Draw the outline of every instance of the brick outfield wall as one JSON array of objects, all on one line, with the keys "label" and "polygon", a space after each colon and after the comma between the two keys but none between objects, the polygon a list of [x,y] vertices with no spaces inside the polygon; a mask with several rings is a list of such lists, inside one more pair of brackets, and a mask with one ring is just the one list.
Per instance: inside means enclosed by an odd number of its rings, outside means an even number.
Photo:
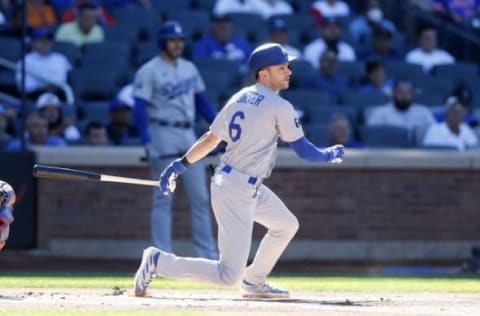
[{"label": "brick outfield wall", "polygon": [[[383,240],[468,241],[480,240],[480,179],[478,171],[467,170],[369,169],[303,169],[283,167],[275,170],[266,184],[276,192],[300,220],[300,228],[295,240],[338,240],[379,241]],[[139,239],[148,240],[150,232],[150,210],[151,188],[125,184],[91,183],[38,179],[38,247],[46,248],[52,239],[73,238],[113,239],[120,240]],[[190,238],[190,215],[184,192],[180,189],[174,200],[174,238],[185,239]],[[149,178],[149,171],[146,166],[123,167],[100,167],[68,166],[108,174],[144,178]],[[265,231],[257,226],[253,235],[257,238]]]}]

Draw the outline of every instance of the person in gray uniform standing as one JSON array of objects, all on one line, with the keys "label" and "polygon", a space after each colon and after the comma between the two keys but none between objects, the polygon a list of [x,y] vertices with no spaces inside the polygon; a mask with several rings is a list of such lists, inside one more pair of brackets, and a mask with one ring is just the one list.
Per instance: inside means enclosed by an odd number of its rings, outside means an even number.
[{"label": "person in gray uniform standing", "polygon": [[[204,93],[205,85],[197,69],[193,63],[181,57],[184,49],[184,40],[186,36],[180,24],[175,21],[168,21],[160,26],[157,36],[160,53],[147,62],[136,72],[133,87],[133,94],[135,102],[133,117],[144,145],[151,168],[151,175],[153,179],[158,179],[162,170],[169,164],[173,157],[181,157],[195,141],[194,122],[197,111],[210,123],[215,119],[216,112]],[[186,192],[191,209],[193,243],[197,255],[207,258],[218,259],[218,253],[212,230],[209,198],[207,188],[205,165],[200,162],[188,170],[182,178],[182,184]],[[151,229],[152,242],[154,246],[167,252],[172,252],[172,195],[164,195],[159,188],[155,188],[152,196]]]},{"label": "person in gray uniform standing", "polygon": [[[145,296],[148,286],[156,276],[177,279],[186,279],[218,285],[231,286],[240,283],[242,296],[252,298],[281,298],[289,296],[289,292],[268,284],[267,277],[299,227],[297,219],[275,193],[261,182],[270,175],[276,160],[277,145],[280,137],[304,160],[341,163],[344,152],[342,144],[320,149],[306,140],[300,121],[292,105],[277,93],[288,88],[291,74],[289,64],[295,57],[289,56],[283,46],[275,43],[267,43],[256,48],[249,57],[248,66],[256,78],[256,83],[240,90],[231,97],[212,123],[208,131],[196,141],[184,156],[173,161],[162,171],[160,178],[160,189],[167,194],[173,192],[176,176],[183,176],[222,141],[226,142],[227,146],[210,184],[213,211],[218,225],[219,260],[180,257],[152,246],[144,250],[142,260],[134,278],[134,291],[136,296]],[[246,267],[251,245],[253,222],[258,222],[268,230],[261,242],[251,265]]]}]

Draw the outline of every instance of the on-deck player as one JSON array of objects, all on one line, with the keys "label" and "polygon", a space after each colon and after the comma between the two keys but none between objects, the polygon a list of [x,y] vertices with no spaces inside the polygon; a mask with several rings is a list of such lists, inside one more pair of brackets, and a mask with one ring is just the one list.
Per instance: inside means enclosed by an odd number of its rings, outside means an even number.
[{"label": "on-deck player", "polygon": [[10,184],[4,181],[0,180],[0,251],[4,247],[9,236],[10,225],[14,220],[13,213],[13,206],[16,200],[16,196],[14,191]]},{"label": "on-deck player", "polygon": [[[250,56],[248,63],[250,71],[256,75],[256,83],[242,89],[233,95],[212,123],[208,132],[198,139],[185,156],[174,161],[162,172],[160,179],[161,190],[166,193],[172,190],[171,185],[175,178],[205,156],[223,140],[228,144],[211,182],[211,196],[213,209],[218,226],[218,240],[220,259],[215,261],[201,258],[185,258],[151,247],[144,250],[142,260],[134,280],[135,295],[144,296],[149,285],[155,276],[177,279],[187,279],[219,285],[231,286],[241,282],[241,290],[244,297],[263,297],[272,298],[289,296],[289,292],[272,286],[266,283],[267,277],[299,227],[298,221],[285,205],[262,181],[270,175],[276,159],[277,142],[279,137],[290,145],[300,158],[310,161],[326,161],[340,163],[344,153],[342,144],[322,149],[318,149],[305,139],[302,127],[293,106],[287,101],[278,95],[279,91],[288,88],[291,74],[289,62],[295,58],[288,55],[282,45],[271,43],[258,46]],[[255,221],[269,229],[260,244],[252,264],[246,268],[251,243],[252,229]]]},{"label": "on-deck player", "polygon": [[[136,73],[133,90],[135,104],[133,115],[142,140],[145,145],[151,168],[152,178],[158,179],[162,170],[168,165],[173,156],[181,157],[196,140],[194,125],[196,109],[210,124],[215,117],[216,112],[204,94],[205,85],[195,65],[181,57],[183,51],[185,34],[180,24],[175,21],[168,21],[160,26],[157,36],[160,54],[154,57],[142,66]],[[218,258],[217,247],[212,233],[209,198],[206,183],[205,166],[201,163],[189,169],[181,179],[188,198],[192,215],[192,235],[194,247],[198,256],[214,259]],[[152,243],[156,247],[168,252],[172,252],[172,195],[166,196],[156,187],[152,196],[151,227]]]}]

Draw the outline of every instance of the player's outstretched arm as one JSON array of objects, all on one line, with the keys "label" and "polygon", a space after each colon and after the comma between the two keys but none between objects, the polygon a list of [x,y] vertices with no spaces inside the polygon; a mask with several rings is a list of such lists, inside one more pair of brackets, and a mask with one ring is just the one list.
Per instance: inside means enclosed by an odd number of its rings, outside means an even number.
[{"label": "player's outstretched arm", "polygon": [[174,191],[175,187],[175,178],[187,170],[190,165],[200,160],[210,153],[214,149],[216,148],[221,141],[222,140],[209,131],[208,131],[195,142],[185,155],[169,164],[160,176],[160,188],[164,194],[168,194]]},{"label": "player's outstretched arm", "polygon": [[340,163],[343,161],[342,158],[344,154],[344,145],[336,145],[322,149],[319,149],[311,143],[304,137],[302,137],[294,142],[290,142],[289,145],[295,152],[299,157],[305,160],[310,161],[319,162],[323,161],[335,163]]}]

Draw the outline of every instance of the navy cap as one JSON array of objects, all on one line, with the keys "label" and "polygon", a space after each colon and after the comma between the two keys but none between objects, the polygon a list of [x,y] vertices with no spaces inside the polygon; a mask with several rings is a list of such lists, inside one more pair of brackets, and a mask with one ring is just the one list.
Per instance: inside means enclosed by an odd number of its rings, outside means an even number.
[{"label": "navy cap", "polygon": [[283,31],[287,30],[287,26],[286,22],[282,18],[274,17],[269,20],[268,25],[269,32]]},{"label": "navy cap", "polygon": [[31,38],[32,42],[33,40],[44,39],[44,38],[53,39],[53,35],[51,31],[47,28],[36,28],[32,30]]}]

